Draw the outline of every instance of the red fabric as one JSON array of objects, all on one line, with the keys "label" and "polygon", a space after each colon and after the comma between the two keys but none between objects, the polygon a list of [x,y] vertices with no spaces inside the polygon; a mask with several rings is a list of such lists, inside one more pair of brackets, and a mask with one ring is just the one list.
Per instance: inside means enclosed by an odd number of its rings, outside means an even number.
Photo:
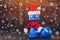
[{"label": "red fabric", "polygon": [[30,7],[29,11],[36,11],[38,6],[37,4],[32,4]]},{"label": "red fabric", "polygon": [[34,22],[29,22],[27,26],[25,27],[28,29],[32,27],[34,27],[38,29],[41,25],[37,22],[39,21],[32,21]]}]

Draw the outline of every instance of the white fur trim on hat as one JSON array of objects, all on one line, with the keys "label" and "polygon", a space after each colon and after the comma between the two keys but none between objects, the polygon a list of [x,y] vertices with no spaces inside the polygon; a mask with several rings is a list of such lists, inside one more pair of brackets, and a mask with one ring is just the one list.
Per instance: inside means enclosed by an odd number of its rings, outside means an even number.
[{"label": "white fur trim on hat", "polygon": [[29,15],[37,14],[40,15],[40,11],[29,11],[28,14]]}]

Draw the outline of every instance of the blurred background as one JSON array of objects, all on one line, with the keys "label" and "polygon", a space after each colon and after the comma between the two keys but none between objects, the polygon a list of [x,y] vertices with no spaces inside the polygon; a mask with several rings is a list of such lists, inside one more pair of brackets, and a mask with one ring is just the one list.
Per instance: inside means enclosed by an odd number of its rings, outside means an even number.
[{"label": "blurred background", "polygon": [[0,40],[29,40],[28,35],[25,35],[23,31],[23,28],[25,28],[29,21],[28,19],[28,15],[29,7],[30,5],[36,3],[34,4],[38,4],[41,8],[41,12],[40,19],[39,21],[42,27],[47,27],[47,26],[51,28],[53,32],[52,37],[51,35],[51,40],[60,40],[60,0],[0,0]]}]

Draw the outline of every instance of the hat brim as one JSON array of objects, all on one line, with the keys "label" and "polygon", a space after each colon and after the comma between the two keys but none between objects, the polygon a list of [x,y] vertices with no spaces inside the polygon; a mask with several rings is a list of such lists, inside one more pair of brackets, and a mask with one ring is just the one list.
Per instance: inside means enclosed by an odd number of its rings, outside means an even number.
[{"label": "hat brim", "polygon": [[40,15],[40,11],[29,11],[28,14],[29,15],[37,14]]}]

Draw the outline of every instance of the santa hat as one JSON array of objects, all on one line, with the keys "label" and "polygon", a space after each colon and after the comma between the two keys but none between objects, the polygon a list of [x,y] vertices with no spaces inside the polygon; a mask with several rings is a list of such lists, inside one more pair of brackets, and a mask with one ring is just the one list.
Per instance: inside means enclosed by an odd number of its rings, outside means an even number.
[{"label": "santa hat", "polygon": [[30,6],[29,10],[28,15],[36,14],[40,15],[40,13],[41,7],[37,7],[39,6],[36,4],[34,4]]}]

